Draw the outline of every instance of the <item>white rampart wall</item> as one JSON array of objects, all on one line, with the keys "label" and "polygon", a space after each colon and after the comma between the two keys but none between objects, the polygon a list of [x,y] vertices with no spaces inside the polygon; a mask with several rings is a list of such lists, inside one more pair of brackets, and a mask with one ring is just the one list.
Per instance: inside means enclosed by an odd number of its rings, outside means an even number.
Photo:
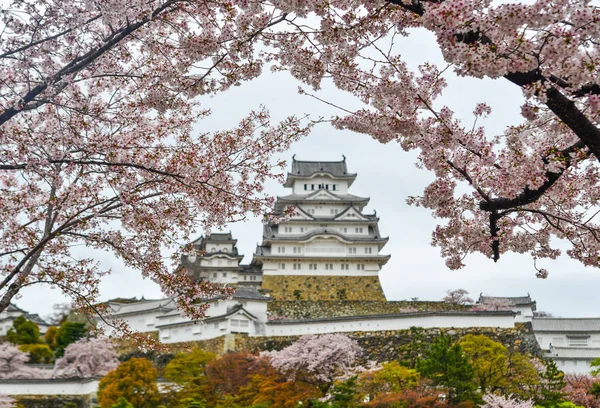
[{"label": "white rampart wall", "polygon": [[71,381],[59,380],[61,381],[45,380],[38,381],[34,380],[3,380],[0,384],[0,393],[10,395],[89,395],[94,393],[98,390],[99,379],[86,381],[76,380]]},{"label": "white rampart wall", "polygon": [[414,326],[425,328],[453,328],[488,327],[509,328],[514,327],[514,316],[442,315],[436,316],[423,316],[388,318],[375,319],[371,318],[320,322],[304,322],[300,324],[273,322],[267,325],[266,336],[280,336],[344,332],[363,331],[381,331],[409,329]]},{"label": "white rampart wall", "polygon": [[583,333],[549,332],[545,331],[535,333],[536,338],[541,348],[545,350],[549,349],[551,345],[557,347],[566,347],[570,346],[600,348],[600,333],[595,332]]}]

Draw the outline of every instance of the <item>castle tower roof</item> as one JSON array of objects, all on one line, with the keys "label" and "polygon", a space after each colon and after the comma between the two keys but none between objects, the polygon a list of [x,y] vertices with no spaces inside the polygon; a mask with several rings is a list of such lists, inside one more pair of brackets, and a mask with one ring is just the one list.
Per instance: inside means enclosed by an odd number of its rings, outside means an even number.
[{"label": "castle tower roof", "polygon": [[292,188],[294,181],[301,179],[310,179],[320,175],[325,175],[330,177],[333,179],[343,179],[348,180],[348,186],[350,186],[356,177],[356,173],[348,173],[345,157],[342,161],[302,161],[296,160],[294,155],[292,162],[292,167],[283,186]]}]

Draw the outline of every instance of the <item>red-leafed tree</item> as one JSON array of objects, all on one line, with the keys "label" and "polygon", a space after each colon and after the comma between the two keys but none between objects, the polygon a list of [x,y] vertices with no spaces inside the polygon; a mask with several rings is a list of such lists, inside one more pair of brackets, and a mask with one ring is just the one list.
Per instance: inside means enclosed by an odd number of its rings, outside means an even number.
[{"label": "red-leafed tree", "polygon": [[0,278],[0,312],[23,287],[41,282],[56,285],[80,307],[95,305],[100,280],[108,271],[95,258],[93,252],[75,252],[71,248],[84,246],[110,252],[160,285],[165,294],[176,298],[180,307],[196,318],[202,317],[204,308],[192,305],[193,300],[223,289],[189,279],[185,271],[173,272],[176,262],[164,261],[162,249],[181,255],[180,247],[200,225],[205,228],[270,211],[272,201],[261,191],[265,180],[276,177],[282,162],[271,164],[273,154],[284,151],[291,142],[306,132],[293,117],[272,127],[267,111],[258,108],[230,130],[207,133],[191,129],[196,122],[210,113],[197,97],[213,95],[259,75],[265,62],[254,51],[258,43],[264,41],[263,31],[283,20],[286,14],[258,3],[169,0],[146,1],[18,0],[0,7],[3,28],[0,37]]},{"label": "red-leafed tree", "polygon": [[56,361],[54,370],[53,377],[64,378],[70,378],[74,377],[81,378],[88,378],[105,375],[119,365],[118,356],[109,342],[103,339],[83,339],[66,347],[63,357]]},{"label": "red-leafed tree", "polygon": [[598,378],[587,375],[575,374],[570,374],[565,376],[566,385],[562,391],[565,395],[565,399],[570,401],[579,406],[587,408],[600,408],[600,379]]}]

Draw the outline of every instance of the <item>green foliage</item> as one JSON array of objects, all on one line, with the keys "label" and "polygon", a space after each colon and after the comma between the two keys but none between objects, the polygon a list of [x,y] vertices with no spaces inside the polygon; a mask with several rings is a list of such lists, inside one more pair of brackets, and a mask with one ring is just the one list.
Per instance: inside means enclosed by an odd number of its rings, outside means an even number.
[{"label": "green foliage", "polygon": [[59,328],[56,333],[56,342],[55,357],[63,357],[65,348],[69,345],[84,337],[87,333],[87,329],[85,323],[80,323],[74,322],[64,321]]},{"label": "green foliage", "polygon": [[214,359],[215,355],[198,348],[188,353],[183,353],[179,354],[166,365],[164,375],[166,379],[179,385],[184,385],[201,377],[205,376],[205,368],[207,363]]},{"label": "green foliage", "polygon": [[451,338],[441,333],[439,337],[433,342],[427,351],[426,357],[417,363],[417,369],[421,375],[431,379],[435,385],[443,386],[448,388],[448,398],[449,402],[454,403],[465,401],[479,401],[480,397],[476,390],[476,386],[474,383],[475,370],[464,355],[460,344],[452,344]]},{"label": "green foliage", "polygon": [[41,342],[40,337],[40,333],[39,328],[36,323],[26,319],[24,316],[18,316],[13,322],[13,326],[7,333],[7,339],[12,343],[17,345],[30,344],[37,344]]},{"label": "green foliage", "polygon": [[126,398],[122,397],[120,397],[116,404],[113,404],[111,408],[134,408],[127,400]]},{"label": "green foliage", "polygon": [[50,347],[46,344],[24,344],[19,346],[19,350],[29,353],[29,363],[34,364],[48,364],[52,362],[54,355]]},{"label": "green foliage", "polygon": [[550,407],[559,407],[559,404],[563,403],[564,394],[562,391],[566,384],[563,372],[559,370],[554,362],[548,359],[544,363],[546,367],[545,371],[540,376],[541,395],[538,401],[536,401],[539,405],[547,408]]},{"label": "green foliage", "polygon": [[569,401],[563,401],[561,402],[553,403],[548,405],[544,404],[545,405],[535,405],[536,408],[585,408],[585,407],[577,405]]},{"label": "green foliage", "polygon": [[411,342],[407,344],[403,345],[398,348],[399,353],[402,357],[399,359],[401,364],[415,370],[417,362],[422,356],[428,344],[425,341],[424,328],[414,327],[410,327],[411,338]]},{"label": "green foliage", "polygon": [[494,341],[487,336],[469,334],[464,336],[457,342],[461,347],[465,356],[474,369],[474,379],[483,395],[489,390],[504,387],[507,380],[505,374],[507,369],[508,355],[508,351],[506,347],[500,343]]},{"label": "green foliage", "polygon": [[590,368],[592,368],[591,373],[591,375],[595,376],[599,374],[600,374],[600,358],[595,358],[597,359],[592,360],[590,364]]},{"label": "green foliage", "polygon": [[345,408],[360,407],[361,405],[357,400],[357,378],[358,377],[354,376],[349,379],[343,382],[335,384],[332,391],[332,399],[331,408]]}]

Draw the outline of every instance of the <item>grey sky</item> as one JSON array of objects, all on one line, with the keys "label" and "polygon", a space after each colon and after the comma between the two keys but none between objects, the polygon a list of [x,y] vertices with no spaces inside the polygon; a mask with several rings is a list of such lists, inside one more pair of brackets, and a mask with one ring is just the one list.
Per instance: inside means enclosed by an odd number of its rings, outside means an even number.
[{"label": "grey sky", "polygon": [[[529,256],[513,254],[504,255],[497,264],[480,255],[472,255],[466,258],[467,267],[459,271],[451,271],[446,268],[437,248],[430,247],[431,233],[437,222],[428,210],[406,205],[406,197],[419,194],[432,178],[432,174],[414,167],[416,154],[404,152],[395,142],[384,146],[367,136],[336,130],[326,123],[316,127],[310,136],[294,144],[283,157],[289,161],[294,153],[299,160],[338,160],[346,154],[349,171],[359,173],[351,193],[372,198],[366,211],[378,210],[381,233],[391,239],[382,252],[392,255],[390,262],[383,268],[380,278],[388,300],[411,299],[440,300],[447,289],[464,288],[475,298],[481,293],[492,295],[516,296],[528,293],[538,302],[538,309],[562,316],[600,316],[600,301],[596,292],[600,286],[600,271],[584,266],[564,256],[555,261],[540,261],[537,266],[549,269],[550,275],[547,280],[536,279],[532,260]],[[271,112],[274,121],[291,114],[328,116],[342,113],[309,97],[296,94],[298,83],[286,73],[273,74],[266,71],[262,78],[205,101],[205,106],[213,109],[213,115],[197,125],[198,130],[205,131],[232,127],[250,110],[264,104]],[[449,75],[449,87],[441,100],[470,124],[475,103],[486,101],[492,108],[492,116],[483,122],[490,136],[502,133],[506,125],[521,121],[520,111],[521,93],[516,87],[503,80],[483,80],[460,78]],[[157,286],[140,278],[138,272],[126,270],[107,254],[101,258],[104,265],[113,267],[114,273],[101,284],[102,298],[144,296],[148,298],[161,296]],[[441,57],[432,36],[422,31],[401,40],[397,47],[412,68],[425,61],[441,62]],[[45,315],[50,312],[52,304],[63,301],[58,291],[43,286],[26,289],[16,303],[24,309]],[[255,245],[262,240],[262,226],[259,219],[227,226],[238,241],[238,248],[245,257],[244,262],[250,262]],[[354,98],[326,86],[318,95],[350,109],[360,106]],[[283,187],[271,182],[266,189],[273,195],[288,194]]]}]

